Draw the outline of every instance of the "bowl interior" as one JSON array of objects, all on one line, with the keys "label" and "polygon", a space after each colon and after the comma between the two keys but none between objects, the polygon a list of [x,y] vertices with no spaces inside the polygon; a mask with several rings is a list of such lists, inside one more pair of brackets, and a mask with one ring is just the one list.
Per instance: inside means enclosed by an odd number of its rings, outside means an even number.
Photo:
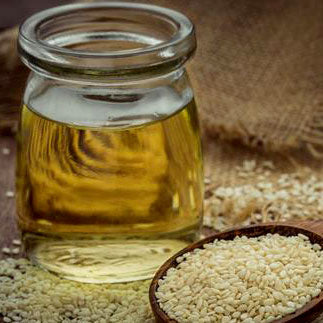
[{"label": "bowl interior", "polygon": [[[300,234],[300,233],[306,235],[313,244],[319,244],[323,249],[323,236],[303,228],[295,226],[280,224],[265,224],[261,225],[255,225],[223,232],[215,234],[192,244],[180,251],[164,263],[157,272],[154,277],[150,286],[149,294],[150,302],[153,311],[157,322],[163,322],[176,323],[177,321],[170,319],[164,311],[159,306],[155,293],[158,287],[158,280],[165,276],[168,269],[177,266],[176,258],[197,248],[203,248],[203,245],[211,242],[216,239],[231,240],[238,236],[256,237],[270,233],[273,234],[277,233],[284,236],[294,236]],[[275,321],[275,323],[296,322],[310,322],[319,316],[323,311],[323,291],[320,294],[294,313],[287,315],[281,319]]]}]

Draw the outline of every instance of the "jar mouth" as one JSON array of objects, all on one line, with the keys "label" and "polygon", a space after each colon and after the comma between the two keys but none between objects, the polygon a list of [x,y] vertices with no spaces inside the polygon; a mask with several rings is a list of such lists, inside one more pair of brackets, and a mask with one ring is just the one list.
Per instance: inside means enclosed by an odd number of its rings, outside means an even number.
[{"label": "jar mouth", "polygon": [[24,63],[34,70],[47,73],[62,74],[81,74],[94,76],[111,75],[118,76],[126,74],[156,73],[168,71],[179,67],[191,56],[196,47],[194,26],[186,16],[176,11],[152,5],[122,2],[103,2],[85,4],[74,4],[57,7],[40,12],[27,19],[20,27],[18,42],[19,52]]}]

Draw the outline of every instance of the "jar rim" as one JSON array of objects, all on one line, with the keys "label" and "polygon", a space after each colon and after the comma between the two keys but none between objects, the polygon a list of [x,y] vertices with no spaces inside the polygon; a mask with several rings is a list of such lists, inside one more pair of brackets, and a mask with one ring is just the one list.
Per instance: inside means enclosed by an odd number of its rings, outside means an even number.
[{"label": "jar rim", "polygon": [[[164,69],[168,71],[178,67],[185,63],[195,50],[196,46],[195,32],[193,23],[183,14],[174,10],[154,5],[138,3],[120,2],[95,2],[97,3],[74,4],[59,6],[39,12],[26,19],[19,29],[18,46],[22,61],[33,70],[45,72],[64,74],[85,74],[94,76],[119,75],[145,73]],[[132,14],[152,15],[157,19],[162,19],[165,24],[169,23],[174,28],[174,32],[169,39],[160,41],[147,38],[147,47],[107,51],[92,51],[63,47],[55,44],[55,35],[53,34],[48,38],[43,39],[39,31],[41,27],[48,33],[49,28],[56,29],[51,24],[55,20],[63,19],[70,14],[81,13],[81,17],[86,17],[87,12],[106,10],[124,10]],[[97,16],[95,21],[100,21]],[[125,36],[129,38],[130,34]]]}]

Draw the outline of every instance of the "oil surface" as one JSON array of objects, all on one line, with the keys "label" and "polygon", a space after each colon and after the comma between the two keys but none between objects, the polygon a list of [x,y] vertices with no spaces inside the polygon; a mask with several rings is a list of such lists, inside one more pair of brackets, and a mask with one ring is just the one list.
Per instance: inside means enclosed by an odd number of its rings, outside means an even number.
[{"label": "oil surface", "polygon": [[[91,282],[115,281],[126,281],[150,277],[162,262],[195,238],[201,220],[203,187],[202,180],[202,159],[195,103],[191,100],[184,105],[172,104],[167,115],[167,101],[159,105],[138,103],[141,109],[130,109],[131,105],[123,105],[118,102],[108,104],[110,118],[103,124],[99,124],[94,120],[103,120],[99,104],[96,118],[95,106],[91,108],[91,118],[87,117],[88,102],[83,100],[81,105],[72,104],[68,112],[60,106],[54,109],[52,104],[46,108],[40,99],[37,106],[23,106],[18,148],[17,183],[19,224],[25,236],[27,252],[35,262],[56,273],[72,279]],[[98,100],[94,95],[90,100]],[[136,111],[136,115],[131,115],[131,111]]]}]

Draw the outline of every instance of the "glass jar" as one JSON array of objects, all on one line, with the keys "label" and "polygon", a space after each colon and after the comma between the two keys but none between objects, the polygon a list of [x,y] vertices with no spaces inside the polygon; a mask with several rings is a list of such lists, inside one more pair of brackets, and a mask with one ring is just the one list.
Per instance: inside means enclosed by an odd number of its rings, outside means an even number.
[{"label": "glass jar", "polygon": [[196,45],[193,25],[185,16],[175,11],[155,6],[120,2],[67,5],[43,11],[27,19],[21,27],[19,35],[19,49],[22,60],[31,70],[24,94],[18,143],[17,180],[17,203],[18,223],[23,235],[25,248],[30,259],[42,267],[63,277],[84,282],[119,282],[150,278],[158,267],[173,254],[197,238],[202,218],[203,185],[202,160],[198,120],[193,94],[184,65],[194,52]]}]

